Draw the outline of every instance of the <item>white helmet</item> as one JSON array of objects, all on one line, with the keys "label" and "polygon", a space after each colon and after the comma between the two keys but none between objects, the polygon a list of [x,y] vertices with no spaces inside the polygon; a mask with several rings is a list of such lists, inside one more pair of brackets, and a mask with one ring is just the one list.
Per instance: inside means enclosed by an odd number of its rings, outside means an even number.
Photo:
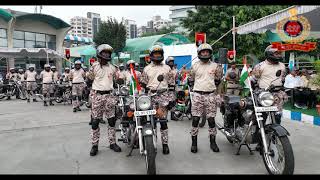
[{"label": "white helmet", "polygon": [[75,64],[80,64],[81,65],[82,64],[80,60],[78,60],[73,64],[77,65]]},{"label": "white helmet", "polygon": [[51,66],[51,69],[56,69],[56,66]]},{"label": "white helmet", "polygon": [[[113,49],[110,45],[106,44],[102,44],[98,46],[97,49],[97,57],[102,59],[106,59],[104,60],[110,61],[111,59],[111,55],[113,51]],[[102,54],[103,51],[109,52],[110,53],[110,57],[108,57]]]},{"label": "white helmet", "polygon": [[50,64],[46,64],[45,63],[44,68],[48,68],[49,67],[50,69]]}]

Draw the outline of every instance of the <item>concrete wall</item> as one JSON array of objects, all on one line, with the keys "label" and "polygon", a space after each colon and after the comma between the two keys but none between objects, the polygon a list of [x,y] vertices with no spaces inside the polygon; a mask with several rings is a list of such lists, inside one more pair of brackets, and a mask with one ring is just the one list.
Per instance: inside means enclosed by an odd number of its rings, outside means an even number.
[{"label": "concrete wall", "polygon": [[52,35],[56,35],[57,34],[57,30],[48,24],[43,22],[31,20],[32,19],[26,19],[22,20],[18,20],[15,22],[14,29],[16,30],[27,31],[40,33],[44,33]]},{"label": "concrete wall", "polygon": [[4,20],[1,18],[0,19],[0,28],[2,28],[7,29],[8,27],[8,23]]}]

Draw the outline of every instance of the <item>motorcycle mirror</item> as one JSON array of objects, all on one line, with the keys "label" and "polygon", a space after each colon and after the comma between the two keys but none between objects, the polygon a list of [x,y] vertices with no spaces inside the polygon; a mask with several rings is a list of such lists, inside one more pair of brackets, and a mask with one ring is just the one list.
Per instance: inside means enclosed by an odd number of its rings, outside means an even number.
[{"label": "motorcycle mirror", "polygon": [[163,75],[159,75],[157,78],[158,81],[161,82],[164,80],[164,76]]},{"label": "motorcycle mirror", "polygon": [[278,70],[276,73],[276,77],[279,77],[281,74],[281,70]]}]

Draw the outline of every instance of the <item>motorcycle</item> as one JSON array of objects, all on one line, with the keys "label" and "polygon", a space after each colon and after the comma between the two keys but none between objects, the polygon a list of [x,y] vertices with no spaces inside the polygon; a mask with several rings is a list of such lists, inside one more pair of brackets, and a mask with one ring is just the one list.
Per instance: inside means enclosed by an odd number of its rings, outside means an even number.
[{"label": "motorcycle", "polygon": [[[157,130],[156,123],[161,122],[155,116],[157,112],[157,106],[153,108],[152,101],[152,97],[157,96],[158,92],[151,94],[141,94],[136,96],[132,95],[129,95],[129,90],[123,86],[122,87],[120,96],[124,100],[120,101],[122,113],[123,115],[121,119],[120,128],[121,138],[117,140],[127,144],[127,145],[131,150],[127,156],[131,156],[133,150],[139,148],[140,154],[145,156],[147,174],[156,174],[156,164],[155,160],[157,151]],[[161,75],[156,79],[161,83],[164,77]]]},{"label": "motorcycle", "polygon": [[[284,87],[278,87],[271,84],[267,89],[261,89],[257,88],[254,90],[250,89],[251,93],[251,96],[242,99],[238,96],[226,94],[224,98],[224,101],[221,106],[220,110],[223,116],[223,125],[216,123],[218,128],[226,137],[229,142],[237,145],[236,155],[239,155],[240,150],[243,145],[247,147],[251,155],[254,151],[250,148],[250,144],[257,144],[256,150],[260,152],[265,166],[269,174],[293,174],[294,168],[294,154],[288,137],[290,134],[284,127],[276,123],[276,118],[278,110],[277,106],[273,106],[274,101],[274,97],[272,93],[280,90]],[[276,74],[278,79],[281,73],[279,70]]]},{"label": "motorcycle", "polygon": [[176,121],[183,120],[184,117],[187,117],[190,121],[191,119],[191,93],[190,95],[191,89],[189,83],[191,81],[187,81],[189,82],[185,85],[179,85],[177,88],[176,99],[176,103],[174,113],[173,111],[171,119]]},{"label": "motorcycle", "polygon": [[61,79],[60,82],[55,84],[56,89],[55,94],[55,101],[58,103],[64,103],[64,105],[68,104],[72,104],[72,96],[70,83],[67,81],[63,81],[63,79]]}]

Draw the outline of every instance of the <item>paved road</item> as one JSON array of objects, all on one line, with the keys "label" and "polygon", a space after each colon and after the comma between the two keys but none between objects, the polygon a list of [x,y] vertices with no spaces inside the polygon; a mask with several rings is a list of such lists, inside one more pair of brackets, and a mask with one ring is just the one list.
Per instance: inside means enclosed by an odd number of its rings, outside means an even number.
[{"label": "paved road", "polygon": [[[133,156],[127,158],[126,155],[129,151],[123,143],[118,143],[124,152],[119,153],[115,153],[108,148],[106,137],[106,125],[101,126],[101,138],[99,149],[99,154],[94,157],[89,157],[90,145],[89,111],[84,108],[82,112],[73,113],[71,106],[66,106],[59,104],[53,107],[44,107],[41,102],[28,104],[24,101],[17,100],[7,101],[1,100],[0,105],[0,173],[3,174],[146,174],[144,158],[140,155],[138,151],[134,151]],[[229,143],[221,133],[218,133],[217,140],[221,152],[215,153],[210,150],[207,127],[201,129],[199,136],[198,153],[194,154],[190,152],[191,139],[189,133],[191,125],[191,121],[186,120],[177,122],[173,121],[169,122],[169,139],[170,155],[164,155],[159,152],[156,158],[157,174],[267,174],[262,160],[259,154],[250,155],[246,148],[243,148],[240,156],[233,155],[235,148]],[[290,139],[293,147],[295,158],[295,174],[305,174],[320,173],[320,163],[319,159],[320,149],[320,127],[287,120],[282,123],[291,134]],[[158,147],[161,153],[162,148],[159,141]],[[216,119],[221,120],[220,114]]]}]

